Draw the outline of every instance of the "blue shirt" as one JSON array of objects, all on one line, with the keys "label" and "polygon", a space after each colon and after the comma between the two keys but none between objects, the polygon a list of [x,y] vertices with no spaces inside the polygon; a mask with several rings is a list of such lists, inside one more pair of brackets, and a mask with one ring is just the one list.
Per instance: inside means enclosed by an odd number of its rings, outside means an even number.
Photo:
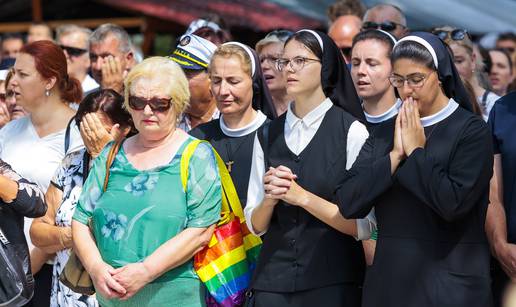
[{"label": "blue shirt", "polygon": [[509,242],[516,243],[516,197],[515,193],[516,189],[516,138],[514,134],[516,130],[516,92],[512,92],[501,98],[495,103],[491,111],[488,122],[492,130],[494,150],[494,154],[501,154],[502,162],[504,205],[506,213],[508,238]]}]

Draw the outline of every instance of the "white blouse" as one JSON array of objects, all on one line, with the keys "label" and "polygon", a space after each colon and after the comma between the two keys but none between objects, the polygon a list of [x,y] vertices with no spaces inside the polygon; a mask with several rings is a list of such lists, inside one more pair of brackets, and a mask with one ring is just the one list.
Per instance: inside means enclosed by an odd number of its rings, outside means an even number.
[{"label": "white blouse", "polygon": [[[289,105],[286,116],[284,133],[286,143],[289,149],[297,155],[303,151],[313,138],[320,126],[327,111],[334,105],[328,97],[321,104],[301,119],[296,116],[292,111],[292,103]],[[252,226],[251,219],[254,209],[261,204],[264,197],[263,178],[265,171],[264,153],[257,136],[255,136],[250,176],[250,180],[248,188],[247,201],[244,211],[244,213],[249,230],[257,235],[262,235],[266,232],[256,233]],[[350,127],[347,138],[347,158],[346,169],[350,169],[358,155],[369,134],[365,126],[358,121],[354,121]],[[370,213],[366,218],[357,220],[357,240],[365,240],[370,238],[371,234],[376,228],[376,221],[374,214]]]}]

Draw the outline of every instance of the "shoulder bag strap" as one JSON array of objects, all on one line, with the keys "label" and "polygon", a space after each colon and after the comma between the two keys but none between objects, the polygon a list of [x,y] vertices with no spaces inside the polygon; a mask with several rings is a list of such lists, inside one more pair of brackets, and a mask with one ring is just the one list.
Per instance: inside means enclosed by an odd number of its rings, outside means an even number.
[{"label": "shoulder bag strap", "polygon": [[108,183],[110,174],[110,168],[118,152],[123,140],[120,140],[112,145],[108,154],[108,156],[106,160],[106,172],[103,185],[103,192],[105,192],[107,188]]},{"label": "shoulder bag strap", "polygon": [[70,135],[71,125],[72,123],[75,119],[75,114],[70,120],[67,125],[67,127],[65,133],[64,147],[64,151],[65,155],[67,154],[70,144]]}]

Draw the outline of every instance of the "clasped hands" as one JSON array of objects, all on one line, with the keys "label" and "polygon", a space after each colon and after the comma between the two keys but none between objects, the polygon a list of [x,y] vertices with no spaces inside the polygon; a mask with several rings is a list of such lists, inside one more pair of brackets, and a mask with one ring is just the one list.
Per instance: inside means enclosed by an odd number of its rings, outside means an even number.
[{"label": "clasped hands", "polygon": [[407,97],[404,101],[397,117],[396,120],[394,136],[394,145],[391,153],[399,160],[402,160],[411,154],[416,148],[424,148],[426,142],[426,138],[423,127],[421,123],[419,111],[418,107],[418,103],[413,100],[412,97]]},{"label": "clasped hands", "polygon": [[97,292],[107,299],[114,299],[127,300],[133,296],[146,285],[154,279],[152,275],[143,262],[135,263],[131,263],[119,268],[115,269],[106,263],[102,261],[94,266],[90,274]]},{"label": "clasped hands", "polygon": [[265,198],[273,201],[274,206],[280,200],[292,205],[299,206],[304,206],[306,203],[308,198],[307,191],[296,183],[297,176],[287,167],[281,165],[277,167],[269,167],[268,171],[265,173],[263,181],[264,183]]}]

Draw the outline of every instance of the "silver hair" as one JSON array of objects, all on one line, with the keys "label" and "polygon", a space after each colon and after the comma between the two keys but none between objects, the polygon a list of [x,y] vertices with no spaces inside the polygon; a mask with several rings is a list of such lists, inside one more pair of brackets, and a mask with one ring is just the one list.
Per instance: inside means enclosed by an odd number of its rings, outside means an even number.
[{"label": "silver hair", "polygon": [[78,26],[74,24],[65,24],[56,28],[56,40],[58,40],[63,36],[65,36],[72,33],[79,32],[83,33],[87,37],[89,38],[92,33],[93,32],[89,29],[85,27]]},{"label": "silver hair", "polygon": [[367,20],[367,17],[371,10],[379,10],[387,8],[391,8],[397,11],[399,15],[400,19],[400,24],[401,24],[406,27],[407,23],[405,15],[403,11],[397,6],[392,4],[384,3],[380,3],[376,5],[375,5],[367,10],[364,15],[363,20]]},{"label": "silver hair", "polygon": [[93,44],[98,44],[105,40],[109,36],[114,36],[119,43],[119,51],[125,53],[132,51],[132,45],[130,37],[126,31],[121,27],[117,25],[108,23],[107,24],[103,24],[96,29],[90,36],[89,41],[90,46]]}]

